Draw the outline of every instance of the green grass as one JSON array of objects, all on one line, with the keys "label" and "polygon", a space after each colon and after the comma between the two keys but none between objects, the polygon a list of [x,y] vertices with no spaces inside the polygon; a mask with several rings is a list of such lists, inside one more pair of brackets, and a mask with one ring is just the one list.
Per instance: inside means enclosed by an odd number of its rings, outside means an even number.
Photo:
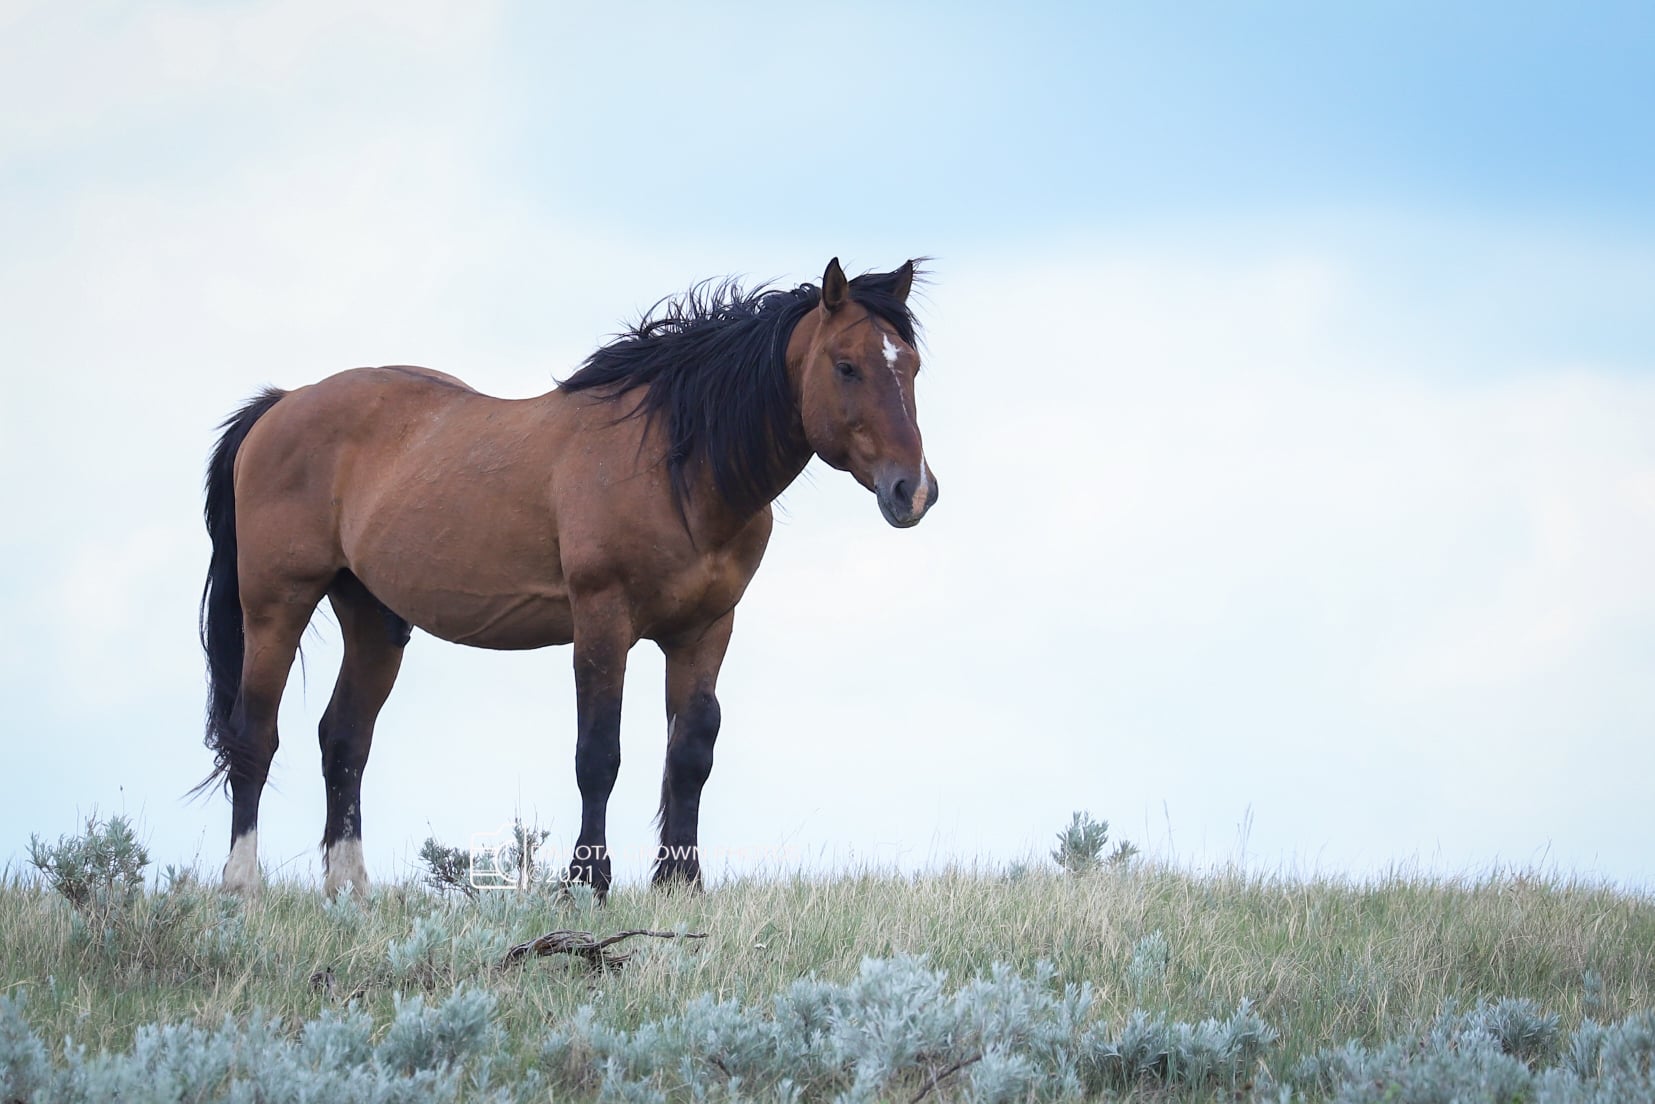
[{"label": "green grass", "polygon": [[[1140,863],[1081,876],[960,871],[912,877],[884,873],[726,883],[701,894],[623,889],[602,907],[546,896],[486,891],[475,901],[442,899],[413,884],[383,887],[353,907],[328,906],[315,887],[277,884],[245,903],[199,887],[146,895],[107,942],[78,924],[68,903],[32,879],[13,876],[0,889],[0,994],[26,993],[26,1019],[59,1059],[66,1039],[94,1050],[125,1050],[142,1022],[192,1020],[211,1025],[260,1009],[296,1023],[352,1000],[384,1027],[399,993],[445,994],[465,982],[494,992],[508,1062],[532,1064],[545,1031],[591,1004],[609,1024],[628,1029],[675,1014],[703,992],[762,1008],[799,977],[848,982],[866,957],[922,955],[957,985],[1000,961],[1027,975],[1043,960],[1055,967],[1055,983],[1091,983],[1099,1018],[1118,1024],[1136,1007],[1190,1021],[1231,1014],[1244,997],[1283,1035],[1267,1059],[1278,1078],[1304,1056],[1353,1039],[1373,1045],[1423,1028],[1450,999],[1465,1008],[1481,999],[1529,997],[1571,1031],[1588,1015],[1602,1023],[1655,1007],[1655,899],[1553,876],[1506,875],[1450,880],[1403,874],[1367,884],[1222,873],[1197,874]],[[607,934],[632,927],[707,932],[701,941],[631,940],[636,957],[620,972],[599,975],[562,956],[500,970],[493,965],[510,945],[561,927]],[[446,932],[422,965],[392,961],[422,921]],[[1166,959],[1144,958],[1157,931],[1165,939]],[[332,990],[312,978],[330,970]]]}]

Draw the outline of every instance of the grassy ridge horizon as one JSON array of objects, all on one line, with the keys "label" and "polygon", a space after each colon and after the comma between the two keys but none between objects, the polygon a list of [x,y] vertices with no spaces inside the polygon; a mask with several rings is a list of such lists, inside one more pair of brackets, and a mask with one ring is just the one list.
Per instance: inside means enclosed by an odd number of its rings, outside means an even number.
[{"label": "grassy ridge horizon", "polygon": [[[1480,878],[1395,874],[1365,882],[1329,877],[1298,879],[1239,870],[1190,871],[1138,858],[1076,874],[1052,867],[959,868],[918,875],[868,869],[822,878],[729,879],[698,892],[622,887],[605,904],[544,888],[446,897],[411,879],[331,902],[311,885],[274,881],[255,899],[228,896],[173,871],[171,887],[138,890],[113,914],[77,908],[37,877],[13,872],[0,887],[0,995],[23,996],[22,1017],[60,1063],[68,1045],[115,1053],[131,1048],[140,1024],[245,1022],[256,1011],[295,1030],[322,1015],[361,1012],[383,1032],[413,996],[436,1003],[461,990],[487,993],[500,1071],[545,1068],[545,1034],[593,1016],[610,1032],[654,1031],[702,999],[723,1000],[763,1018],[799,979],[854,986],[869,962],[917,960],[955,987],[1006,970],[1048,993],[1087,990],[1089,1022],[1117,1031],[1141,1015],[1192,1025],[1249,1011],[1279,1036],[1248,1075],[1275,1084],[1320,1052],[1353,1044],[1375,1047],[1423,1032],[1447,1009],[1521,1000],[1555,1021],[1563,1037],[1588,1022],[1611,1023],[1655,1010],[1655,896],[1548,872],[1494,871]],[[706,933],[704,941],[631,939],[625,968],[599,974],[565,954],[500,968],[507,948],[559,928],[609,934],[633,928]]]}]

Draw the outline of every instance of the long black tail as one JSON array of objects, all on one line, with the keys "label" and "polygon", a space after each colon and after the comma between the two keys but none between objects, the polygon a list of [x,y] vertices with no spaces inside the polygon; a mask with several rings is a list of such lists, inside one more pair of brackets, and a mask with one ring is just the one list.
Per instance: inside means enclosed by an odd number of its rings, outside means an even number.
[{"label": "long black tail", "polygon": [[201,642],[206,655],[209,687],[205,743],[215,754],[214,770],[191,792],[200,792],[221,779],[227,788],[234,766],[237,736],[232,719],[240,692],[244,650],[244,632],[238,580],[236,518],[233,478],[236,455],[252,425],[286,395],[286,391],[267,387],[218,426],[222,432],[209,460],[205,484],[205,521],[212,545],[211,560],[203,590],[199,616]]}]

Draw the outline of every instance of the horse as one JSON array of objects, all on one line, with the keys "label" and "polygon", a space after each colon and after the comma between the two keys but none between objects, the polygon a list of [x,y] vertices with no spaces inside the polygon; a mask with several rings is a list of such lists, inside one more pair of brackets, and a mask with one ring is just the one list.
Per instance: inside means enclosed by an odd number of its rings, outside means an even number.
[{"label": "horse", "polygon": [[652,882],[701,884],[698,813],[720,726],[717,680],[738,606],[772,535],[772,503],[816,456],[871,491],[891,526],[915,526],[938,500],[938,480],[926,460],[915,406],[916,322],[908,304],[917,262],[848,279],[836,257],[816,284],[745,291],[733,281],[698,284],[679,298],[662,300],[548,393],[519,401],[487,396],[445,372],[410,366],[355,368],[293,390],[264,389],[223,421],[207,467],[204,516],[213,547],[199,614],[209,682],[206,741],[215,765],[197,791],[220,781],[232,804],[230,847],[221,882],[230,891],[258,891],[258,806],[278,744],[277,711],[302,634],[325,596],[342,632],[343,661],[318,730],[328,809],[322,839],[326,894],[366,890],[360,787],[379,712],[390,694],[414,626],[446,641],[488,649],[529,649],[572,643],[576,701],[575,771],[581,798],[580,827],[567,875],[606,896],[612,882],[605,809],[619,769],[623,677],[630,648],[647,638],[664,652],[668,733]]}]

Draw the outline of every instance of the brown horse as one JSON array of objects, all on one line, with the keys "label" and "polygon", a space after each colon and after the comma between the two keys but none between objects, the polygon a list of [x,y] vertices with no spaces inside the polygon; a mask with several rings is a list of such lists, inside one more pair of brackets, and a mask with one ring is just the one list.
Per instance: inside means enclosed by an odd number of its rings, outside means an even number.
[{"label": "brown horse", "polygon": [[367,885],[361,849],[360,786],[377,716],[393,686],[412,625],[449,641],[497,650],[573,643],[577,705],[576,770],[583,815],[569,876],[607,892],[606,805],[618,772],[623,677],[628,652],[641,638],[655,641],[665,654],[668,733],[654,880],[699,882],[698,811],[721,719],[715,688],[738,602],[759,565],[772,529],[771,503],[816,455],[874,492],[885,520],[901,528],[917,523],[939,496],[915,417],[915,322],[906,304],[916,265],[847,280],[836,258],[816,285],[746,294],[733,284],[701,288],[658,308],[546,395],[518,401],[485,396],[445,373],[414,367],[356,368],[294,391],[266,390],[226,420],[209,464],[205,516],[214,547],[200,612],[210,687],[207,741],[226,784],[233,804],[226,888],[257,889],[256,825],[260,798],[277,744],[277,708],[303,631],[325,595],[343,636],[343,664],[319,729],[328,810],[323,837],[327,891]]}]

